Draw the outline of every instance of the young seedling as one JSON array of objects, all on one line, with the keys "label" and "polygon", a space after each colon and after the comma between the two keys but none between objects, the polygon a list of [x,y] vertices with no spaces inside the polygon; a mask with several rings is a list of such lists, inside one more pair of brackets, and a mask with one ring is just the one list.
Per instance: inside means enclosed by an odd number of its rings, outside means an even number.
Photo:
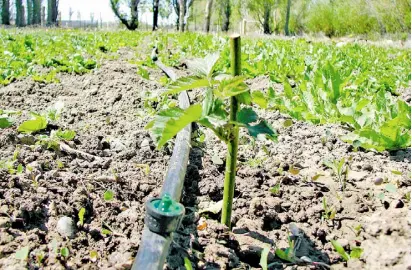
[{"label": "young seedling", "polygon": [[171,84],[166,94],[176,94],[180,92],[197,88],[204,88],[205,90],[199,97],[204,97],[202,103],[193,104],[185,110],[175,107],[161,111],[145,128],[151,130],[157,141],[157,147],[160,148],[165,144],[187,125],[193,122],[198,122],[201,126],[211,129],[218,138],[227,145],[226,165],[223,198],[223,205],[221,222],[230,228],[233,197],[235,184],[236,166],[239,137],[239,128],[245,128],[252,137],[257,138],[262,136],[275,140],[276,134],[272,127],[264,120],[260,120],[257,114],[250,106],[256,102],[241,74],[241,59],[240,36],[235,35],[230,38],[231,56],[231,75],[216,73],[216,65],[219,58],[218,54],[207,55],[206,58],[188,62],[189,69],[195,71],[196,75],[182,78]]},{"label": "young seedling", "polygon": [[343,260],[348,261],[351,259],[359,259],[361,256],[363,252],[363,249],[359,247],[352,247],[351,250],[350,254],[347,253],[341,245],[337,241],[333,240],[331,240],[331,243],[335,250],[336,250]]},{"label": "young seedling", "polygon": [[346,188],[347,177],[349,172],[349,167],[345,158],[342,158],[340,161],[336,160],[330,161],[326,160],[324,161],[324,165],[330,168],[338,179],[338,181],[340,185],[341,191],[344,191]]},{"label": "young seedling", "polygon": [[321,218],[322,223],[325,220],[331,220],[331,221],[335,218],[336,214],[336,210],[335,207],[329,207],[327,204],[326,198],[324,197],[323,196],[322,205],[324,210]]}]

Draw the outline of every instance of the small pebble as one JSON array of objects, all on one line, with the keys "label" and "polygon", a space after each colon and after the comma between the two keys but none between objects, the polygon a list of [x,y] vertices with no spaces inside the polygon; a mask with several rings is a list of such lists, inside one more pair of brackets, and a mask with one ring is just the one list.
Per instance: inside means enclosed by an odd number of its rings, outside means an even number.
[{"label": "small pebble", "polygon": [[403,208],[404,206],[404,204],[402,200],[393,200],[391,204],[392,208]]},{"label": "small pebble", "polygon": [[381,185],[383,182],[383,178],[379,177],[375,179],[374,182],[375,185]]}]

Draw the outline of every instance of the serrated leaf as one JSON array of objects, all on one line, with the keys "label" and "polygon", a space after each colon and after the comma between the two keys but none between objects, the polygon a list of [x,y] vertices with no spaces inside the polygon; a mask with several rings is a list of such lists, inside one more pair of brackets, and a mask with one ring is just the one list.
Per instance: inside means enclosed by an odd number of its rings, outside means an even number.
[{"label": "serrated leaf", "polygon": [[267,247],[266,247],[262,250],[261,254],[260,261],[259,265],[262,267],[262,270],[267,270],[268,268],[267,262],[268,258],[268,256],[270,249]]},{"label": "serrated leaf", "polygon": [[7,117],[1,116],[0,117],[0,128],[7,128],[13,125],[13,123],[11,119]]},{"label": "serrated leaf", "polygon": [[242,108],[237,114],[237,121],[246,125],[257,121],[258,120],[258,116],[256,112],[252,111],[254,110],[250,108]]},{"label": "serrated leaf", "polygon": [[233,96],[236,96],[245,92],[249,91],[249,90],[248,86],[244,83],[244,79],[246,79],[242,76],[237,76],[226,80],[222,80],[214,91],[214,95],[223,99],[229,98]]},{"label": "serrated leaf", "polygon": [[333,240],[331,240],[331,243],[334,248],[342,258],[343,259],[346,261],[348,261],[350,258],[349,254],[347,254],[347,253],[344,249],[337,241]]},{"label": "serrated leaf", "polygon": [[15,257],[16,259],[23,260],[27,260],[29,252],[29,250],[30,250],[28,246],[26,246],[22,248],[17,251],[16,250]]},{"label": "serrated leaf", "polygon": [[248,125],[247,128],[247,129],[249,133],[252,137],[256,138],[261,134],[265,135],[268,138],[275,141],[277,140],[277,135],[273,128],[267,122],[263,120],[259,124],[252,126]]},{"label": "serrated leaf", "polygon": [[111,190],[107,190],[104,192],[104,196],[103,196],[105,201],[110,201],[114,199],[114,192]]},{"label": "serrated leaf", "polygon": [[35,118],[31,120],[24,121],[18,128],[18,131],[24,133],[29,133],[36,132],[42,130],[46,128],[48,123],[46,118],[40,115],[32,113],[32,114]]},{"label": "serrated leaf", "polygon": [[166,142],[172,138],[181,130],[189,124],[196,121],[200,119],[202,115],[202,107],[199,103],[191,106],[185,110],[178,108],[171,108],[161,112],[157,115],[155,119],[146,126],[146,129],[150,128],[156,137],[158,149],[163,146]]},{"label": "serrated leaf", "polygon": [[197,88],[201,88],[210,86],[209,80],[205,78],[203,78],[196,76],[187,76],[189,77],[184,77],[180,78],[174,82],[169,85],[168,89],[165,93],[165,95],[175,94],[179,93],[183,91],[192,90]]}]

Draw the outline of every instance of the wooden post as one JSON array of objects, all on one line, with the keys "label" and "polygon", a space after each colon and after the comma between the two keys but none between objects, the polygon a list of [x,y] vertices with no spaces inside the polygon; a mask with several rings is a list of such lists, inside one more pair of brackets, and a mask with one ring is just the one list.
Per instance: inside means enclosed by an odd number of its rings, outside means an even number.
[{"label": "wooden post", "polygon": [[[235,124],[229,133],[229,141],[227,144],[227,151],[225,175],[223,197],[223,201],[221,223],[230,228],[231,226],[231,222],[232,206],[234,193],[236,173],[236,169],[239,134],[239,127]],[[231,66],[231,72],[233,76],[239,76],[241,73],[241,42],[240,35],[235,34],[230,37]],[[238,101],[236,96],[230,98],[230,121],[236,122],[239,106]]]}]

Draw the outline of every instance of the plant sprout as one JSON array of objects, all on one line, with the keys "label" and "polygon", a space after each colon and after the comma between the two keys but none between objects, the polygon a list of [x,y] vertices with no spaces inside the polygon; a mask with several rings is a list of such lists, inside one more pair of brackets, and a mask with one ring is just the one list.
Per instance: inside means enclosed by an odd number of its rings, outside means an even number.
[{"label": "plant sprout", "polygon": [[159,112],[153,121],[145,127],[151,130],[155,137],[158,149],[163,146],[188,124],[195,122],[213,131],[216,136],[227,145],[226,167],[225,174],[223,205],[221,222],[230,228],[233,196],[234,192],[239,135],[239,128],[245,128],[253,138],[266,137],[276,141],[276,134],[272,127],[264,120],[260,120],[256,112],[254,112],[251,106],[256,103],[260,95],[253,94],[244,82],[245,78],[241,74],[241,57],[240,36],[235,35],[230,38],[231,58],[231,75],[217,73],[215,69],[219,58],[218,54],[209,55],[203,58],[188,62],[189,69],[195,71],[195,75],[182,78],[171,84],[166,94],[170,95],[197,88],[205,89],[201,94],[204,98],[202,103],[196,103],[184,110],[176,107],[167,109]]}]

